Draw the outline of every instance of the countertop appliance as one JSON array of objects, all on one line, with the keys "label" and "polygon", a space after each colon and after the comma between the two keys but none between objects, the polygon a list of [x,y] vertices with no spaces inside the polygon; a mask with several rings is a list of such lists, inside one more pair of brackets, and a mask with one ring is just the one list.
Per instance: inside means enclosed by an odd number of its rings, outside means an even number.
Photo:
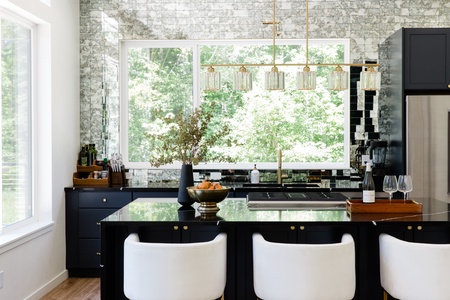
[{"label": "countertop appliance", "polygon": [[312,192],[283,192],[249,192],[247,196],[247,204],[249,209],[325,209],[345,209],[347,197],[340,193],[334,192],[310,191]]}]

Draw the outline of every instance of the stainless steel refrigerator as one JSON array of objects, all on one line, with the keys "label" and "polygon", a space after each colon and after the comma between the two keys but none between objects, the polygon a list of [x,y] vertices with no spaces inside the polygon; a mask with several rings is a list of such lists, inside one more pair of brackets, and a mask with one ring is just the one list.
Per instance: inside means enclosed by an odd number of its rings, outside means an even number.
[{"label": "stainless steel refrigerator", "polygon": [[450,96],[436,96],[408,96],[406,100],[406,145],[407,173],[412,176],[414,188],[409,198],[414,199],[420,197],[430,197],[448,202],[450,202],[449,193],[449,128]]}]

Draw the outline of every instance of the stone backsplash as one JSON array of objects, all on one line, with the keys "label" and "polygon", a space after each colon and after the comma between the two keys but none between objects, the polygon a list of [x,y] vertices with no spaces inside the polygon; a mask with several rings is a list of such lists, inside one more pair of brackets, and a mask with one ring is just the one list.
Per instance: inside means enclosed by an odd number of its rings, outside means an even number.
[{"label": "stone backsplash", "polygon": [[[362,178],[359,173],[354,173],[350,170],[283,170],[283,174],[288,176],[282,182],[286,184],[312,184],[318,187],[329,188],[333,187],[338,188],[360,188]],[[136,169],[131,169],[127,171],[127,185],[131,187],[178,187],[180,174],[180,170],[158,170]],[[197,183],[205,179],[209,179],[220,182],[225,185],[235,187],[239,187],[244,185],[250,183],[250,170],[194,170],[194,181]],[[260,174],[260,183],[277,183],[277,170],[259,170]]]},{"label": "stone backsplash", "polygon": [[[80,0],[80,55],[81,77],[80,141],[97,145],[100,151],[99,156],[119,151],[119,48],[121,40],[213,39],[238,39],[271,38],[271,30],[261,22],[272,18],[272,0],[259,0],[239,2],[232,0],[223,0],[219,2],[210,0],[179,0],[175,1],[159,0]],[[403,27],[450,27],[450,3],[446,0],[427,1],[421,0],[416,1],[404,0],[395,1],[385,0],[365,1],[361,0],[335,1],[309,0],[309,38],[348,38],[350,42],[350,62],[357,63],[372,61],[378,62],[383,53],[382,43],[393,33]],[[357,82],[352,78],[352,86],[356,93],[351,96],[351,150],[353,154],[361,141],[380,138],[389,142],[390,102],[399,100],[390,98],[389,91],[383,88],[378,94],[363,94],[356,89]],[[305,1],[281,0],[277,2],[276,14],[281,23],[280,30],[282,39],[305,38],[305,18],[306,8]],[[150,174],[146,178],[161,177],[159,182],[177,180],[177,170],[164,171],[158,170],[135,170]],[[389,68],[383,65],[379,68],[383,75],[382,84],[389,80]],[[335,170],[329,172],[339,174],[351,174],[351,170]],[[352,70],[356,75],[360,70]],[[388,152],[387,163],[391,159]]]}]

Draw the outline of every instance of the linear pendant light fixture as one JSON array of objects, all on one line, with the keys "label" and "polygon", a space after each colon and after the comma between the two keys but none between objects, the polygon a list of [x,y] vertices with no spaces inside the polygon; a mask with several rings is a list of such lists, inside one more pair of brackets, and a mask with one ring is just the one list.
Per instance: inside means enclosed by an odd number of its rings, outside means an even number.
[{"label": "linear pendant light fixture", "polygon": [[303,67],[303,69],[297,73],[296,82],[296,88],[299,90],[314,90],[316,87],[316,72],[310,69],[311,66],[319,67],[330,66],[336,66],[335,70],[331,71],[328,76],[328,89],[338,91],[348,89],[348,73],[342,69],[342,66],[359,67],[364,68],[360,74],[360,90],[376,91],[380,89],[381,83],[381,76],[380,72],[376,71],[374,67],[379,67],[379,64],[373,63],[352,64],[348,63],[336,64],[310,64],[309,59],[308,36],[309,32],[308,5],[308,0],[306,0],[305,55],[306,63],[288,63],[276,64],[276,26],[280,23],[276,21],[276,0],[273,0],[273,17],[272,22],[265,22],[262,24],[271,24],[273,28],[272,44],[273,50],[272,54],[273,58],[272,64],[206,64],[201,67],[208,67],[206,72],[201,73],[201,88],[206,91],[217,91],[221,89],[220,78],[220,72],[216,72],[213,67],[240,67],[238,71],[234,73],[233,80],[233,86],[235,90],[242,91],[247,91],[252,89],[252,74],[246,70],[245,66],[259,66],[266,67],[272,65],[271,70],[265,73],[265,89],[270,90],[284,90],[285,86],[285,72],[277,70],[279,66],[291,67],[289,66]]}]

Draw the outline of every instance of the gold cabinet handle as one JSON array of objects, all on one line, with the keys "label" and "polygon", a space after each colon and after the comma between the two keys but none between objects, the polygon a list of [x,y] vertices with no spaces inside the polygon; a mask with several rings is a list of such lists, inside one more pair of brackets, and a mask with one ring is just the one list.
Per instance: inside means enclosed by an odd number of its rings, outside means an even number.
[{"label": "gold cabinet handle", "polygon": [[304,230],[306,228],[304,226],[300,226],[299,228],[300,230]]},{"label": "gold cabinet handle", "polygon": [[178,226],[174,226],[173,228],[174,230],[178,230],[180,228]]},{"label": "gold cabinet handle", "polygon": [[448,84],[448,88],[450,88],[450,84]]},{"label": "gold cabinet handle", "polygon": [[290,226],[291,231],[292,230],[295,230],[295,226]]},{"label": "gold cabinet handle", "polygon": [[409,230],[412,230],[412,226],[407,226],[408,231]]},{"label": "gold cabinet handle", "polygon": [[419,231],[422,230],[422,226],[417,226],[417,228]]},{"label": "gold cabinet handle", "polygon": [[188,226],[183,226],[183,230],[188,230]]}]

